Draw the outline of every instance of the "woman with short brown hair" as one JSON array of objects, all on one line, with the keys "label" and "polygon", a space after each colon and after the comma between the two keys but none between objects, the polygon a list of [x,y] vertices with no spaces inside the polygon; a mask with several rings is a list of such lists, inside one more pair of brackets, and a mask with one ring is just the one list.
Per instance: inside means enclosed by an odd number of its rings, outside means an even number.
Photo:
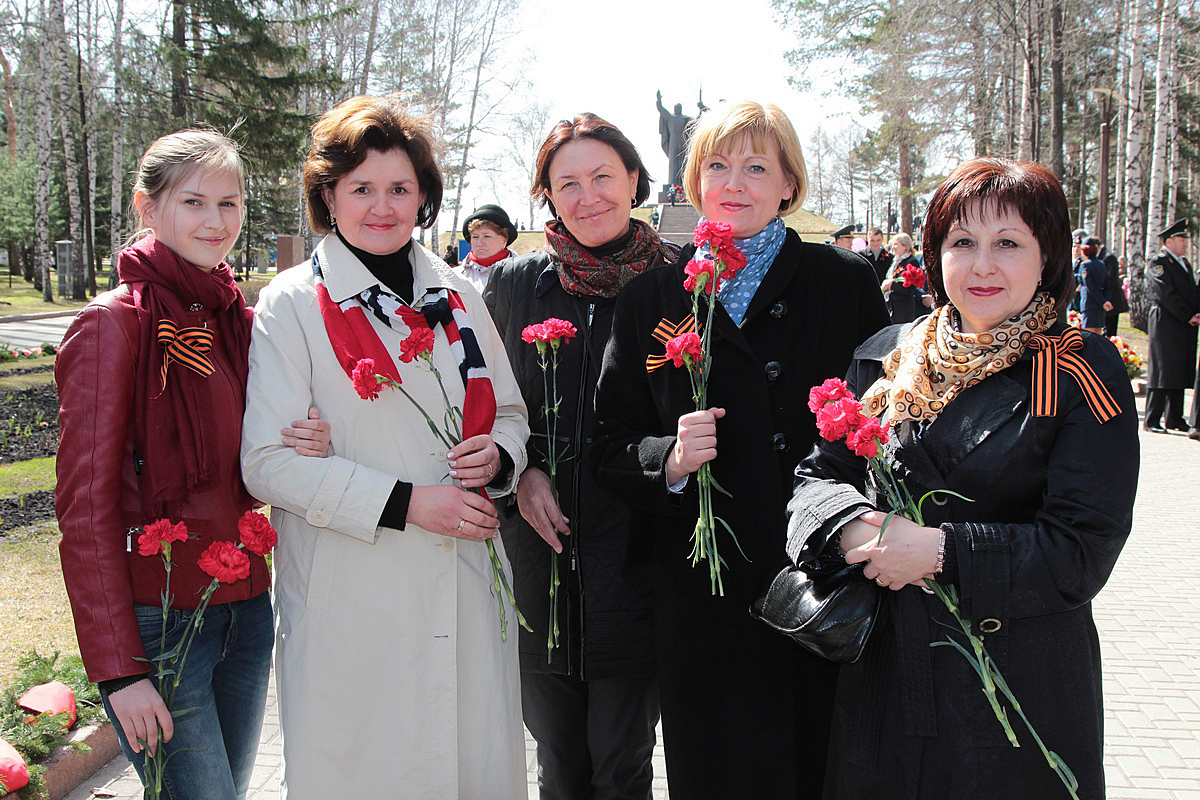
[{"label": "woman with short brown hair", "polygon": [[[284,795],[289,798],[417,796],[524,798],[525,783],[513,611],[507,607],[508,639],[503,642],[486,541],[495,537],[498,523],[490,497],[510,492],[525,463],[526,413],[504,351],[481,298],[453,269],[411,239],[414,226],[430,222],[437,211],[442,185],[427,127],[390,98],[355,97],[328,112],[316,123],[303,177],[309,216],[315,230],[326,232],[307,263],[283,273],[261,292],[252,340],[242,455],[246,484],[270,504],[281,539],[275,556],[279,695],[284,746]],[[315,467],[280,447],[268,435],[285,415],[311,399],[326,409],[337,439],[335,455]],[[463,440],[448,451],[414,403],[440,422],[447,402],[460,409]],[[421,339],[432,341],[431,362],[441,378],[408,348]],[[403,391],[372,386],[377,372],[402,384]]]},{"label": "woman with short brown hair", "polygon": [[1056,322],[1057,310],[1073,292],[1068,205],[1056,177],[1043,165],[982,157],[959,165],[934,192],[926,216],[924,259],[937,306],[928,318],[885,329],[858,348],[846,381],[868,414],[892,429],[879,454],[916,499],[930,493],[923,526],[897,516],[885,522],[887,491],[843,441],[823,442],[799,465],[789,528],[788,555],[809,571],[863,562],[863,577],[879,584],[883,603],[860,660],[840,667],[825,797],[831,800],[870,798],[1066,797],[1066,790],[1015,713],[1008,716],[1022,746],[1011,747],[986,698],[972,663],[946,641],[965,644],[957,623],[937,597],[922,591],[928,578],[958,591],[960,614],[980,636],[1040,738],[1075,773],[1080,798],[1103,798],[1103,704],[1099,644],[1091,609],[1129,534],[1138,472],[1137,416],[1123,363],[1109,341]]}]

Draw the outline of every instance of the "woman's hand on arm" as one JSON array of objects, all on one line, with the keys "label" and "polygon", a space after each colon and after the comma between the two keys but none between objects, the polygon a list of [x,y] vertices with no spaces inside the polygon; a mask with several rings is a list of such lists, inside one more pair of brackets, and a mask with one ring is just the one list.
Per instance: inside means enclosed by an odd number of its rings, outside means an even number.
[{"label": "woman's hand on arm", "polygon": [[108,700],[134,753],[141,752],[142,748],[139,740],[147,743],[150,754],[154,754],[158,739],[158,726],[162,729],[163,742],[169,742],[173,735],[173,720],[160,695],[148,677],[108,695]]},{"label": "woman's hand on arm", "polygon": [[685,476],[695,472],[704,464],[716,458],[717,454],[716,420],[722,418],[726,413],[723,408],[710,408],[706,410],[689,413],[679,417],[676,442],[666,460],[665,469],[668,485],[675,485]]},{"label": "woman's hand on arm", "polygon": [[[880,529],[886,516],[883,512],[873,511],[862,515],[859,519],[868,528],[851,527],[855,522],[844,527],[843,542],[847,563],[865,562],[864,576],[894,590],[898,590],[909,584],[921,585],[925,578],[933,577],[942,533],[940,529],[923,527],[898,516],[893,516],[887,524],[882,541],[878,540]],[[853,548],[847,540],[847,535],[859,536],[870,533],[870,540]]]},{"label": "woman's hand on arm", "polygon": [[490,434],[481,434],[469,438],[455,446],[447,454],[450,467],[450,475],[459,480],[463,488],[469,489],[486,486],[494,479],[501,466],[499,450]]},{"label": "woman's hand on arm", "polygon": [[518,507],[522,516],[534,529],[558,554],[564,550],[558,534],[570,534],[568,520],[562,513],[561,509],[555,499],[549,477],[544,471],[530,466],[522,475],[516,489]]},{"label": "woman's hand on arm", "polygon": [[431,532],[446,536],[478,541],[495,537],[499,524],[498,517],[494,505],[479,494],[453,486],[414,486],[409,503],[406,521]]},{"label": "woman's hand on arm", "polygon": [[332,453],[330,423],[320,418],[319,410],[313,406],[308,413],[308,418],[303,420],[293,420],[290,427],[285,427],[281,431],[283,445],[294,448],[299,455],[311,457],[324,458]]}]

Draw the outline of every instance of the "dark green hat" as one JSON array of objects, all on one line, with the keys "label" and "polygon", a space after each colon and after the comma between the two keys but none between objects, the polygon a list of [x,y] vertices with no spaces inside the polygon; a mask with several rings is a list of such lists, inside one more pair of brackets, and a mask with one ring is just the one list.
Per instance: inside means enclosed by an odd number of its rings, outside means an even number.
[{"label": "dark green hat", "polygon": [[504,209],[494,204],[488,204],[478,208],[463,222],[462,233],[464,239],[469,240],[470,236],[468,229],[471,222],[478,219],[489,221],[507,232],[507,244],[511,245],[517,238],[517,230]]},{"label": "dark green hat", "polygon": [[855,225],[850,224],[834,232],[833,237],[835,239],[853,237],[855,230]]},{"label": "dark green hat", "polygon": [[1159,238],[1164,241],[1169,238],[1176,236],[1181,236],[1190,238],[1190,221],[1187,217],[1178,220],[1159,234]]}]

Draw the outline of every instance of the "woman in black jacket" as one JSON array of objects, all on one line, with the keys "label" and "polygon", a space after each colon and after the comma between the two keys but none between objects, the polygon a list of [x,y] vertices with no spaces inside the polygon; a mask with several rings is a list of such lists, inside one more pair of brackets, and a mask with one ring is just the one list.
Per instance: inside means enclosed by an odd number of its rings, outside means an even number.
[{"label": "woman in black jacket", "polygon": [[[533,198],[548,205],[557,218],[546,224],[546,250],[498,264],[484,293],[531,415],[530,463],[516,489],[519,509],[509,508],[500,529],[513,566],[517,600],[535,633],[520,632],[523,712],[526,725],[538,743],[540,798],[650,798],[651,760],[659,714],[652,645],[653,631],[649,601],[632,588],[624,575],[630,512],[619,496],[598,485],[589,461],[594,427],[593,396],[618,294],[634,276],[673,260],[679,249],[629,213],[649,196],[650,178],[634,146],[617,128],[587,112],[554,127],[538,152]],[[543,408],[545,388],[534,345],[521,340],[523,328],[551,317],[570,321],[579,333],[558,348],[557,384],[559,397],[557,441],[549,442]],[[550,559],[558,559],[562,584],[557,595],[559,646],[548,649]],[[545,462],[550,445],[560,453],[556,503]]]},{"label": "woman in black jacket", "polygon": [[[922,266],[913,252],[913,240],[908,234],[898,233],[890,243],[894,258],[888,277],[882,284],[886,304],[893,324],[907,323],[928,312],[927,295]],[[904,271],[913,267],[923,273],[919,283],[905,280]]]},{"label": "woman in black jacket", "polygon": [[1067,205],[1057,178],[1041,164],[977,158],[959,166],[935,192],[928,208],[924,254],[938,309],[923,321],[885,329],[859,348],[846,380],[869,414],[893,426],[882,455],[916,498],[931,490],[947,490],[924,504],[927,528],[894,516],[878,541],[887,501],[860,458],[841,441],[823,442],[800,466],[789,522],[789,555],[810,568],[819,554],[865,564],[864,576],[887,588],[876,624],[860,661],[841,667],[825,797],[843,800],[870,798],[1057,798],[1069,795],[1014,712],[1008,714],[1022,747],[1010,747],[970,663],[952,646],[930,647],[955,636],[958,626],[937,598],[922,591],[925,578],[957,588],[961,615],[972,623],[1042,740],[1065,761],[1079,781],[1079,798],[1104,797],[1100,649],[1090,603],[1105,583],[1130,530],[1138,467],[1137,416],[1123,362],[1105,338],[1058,324],[1055,310],[1073,294]]},{"label": "woman in black jacket", "polygon": [[[814,416],[805,409],[808,388],[829,374],[843,374],[855,347],[888,322],[877,276],[864,260],[848,250],[804,242],[779,219],[801,204],[808,183],[799,144],[789,119],[776,106],[743,103],[706,112],[693,133],[685,175],[688,196],[709,220],[727,223],[749,262],[718,294],[712,339],[713,365],[709,388],[710,409],[696,412],[687,371],[670,365],[656,366],[664,352],[662,325],[676,328],[691,316],[691,292],[684,291],[685,266],[696,250],[686,247],[675,266],[638,277],[620,296],[596,397],[599,479],[635,508],[630,550],[653,569],[657,657],[669,789],[672,799],[756,797],[774,799],[813,797],[821,785],[830,720],[835,669],[749,617],[749,605],[785,561],[786,508],[797,463],[815,441]],[[710,460],[715,478],[732,496],[714,492],[715,513],[731,525],[744,556],[722,528],[718,533],[725,596],[714,596],[707,563],[692,567],[689,541],[697,520],[696,469]]]}]

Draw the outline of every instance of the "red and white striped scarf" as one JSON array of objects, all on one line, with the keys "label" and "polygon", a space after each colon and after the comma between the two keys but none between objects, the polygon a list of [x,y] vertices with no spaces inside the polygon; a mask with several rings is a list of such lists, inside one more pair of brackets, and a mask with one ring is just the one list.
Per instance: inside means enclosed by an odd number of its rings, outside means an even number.
[{"label": "red and white striped scarf", "polygon": [[383,323],[394,328],[400,322],[411,331],[422,327],[431,329],[439,324],[443,327],[465,388],[463,408],[463,439],[491,431],[495,420],[496,400],[486,362],[466,309],[458,293],[446,288],[429,288],[411,307],[378,283],[339,303],[333,301],[325,285],[318,257],[314,252],[312,259],[320,311],[337,360],[349,378],[360,359],[373,358],[378,372],[402,384],[395,360],[379,338],[366,314],[368,309]]}]

